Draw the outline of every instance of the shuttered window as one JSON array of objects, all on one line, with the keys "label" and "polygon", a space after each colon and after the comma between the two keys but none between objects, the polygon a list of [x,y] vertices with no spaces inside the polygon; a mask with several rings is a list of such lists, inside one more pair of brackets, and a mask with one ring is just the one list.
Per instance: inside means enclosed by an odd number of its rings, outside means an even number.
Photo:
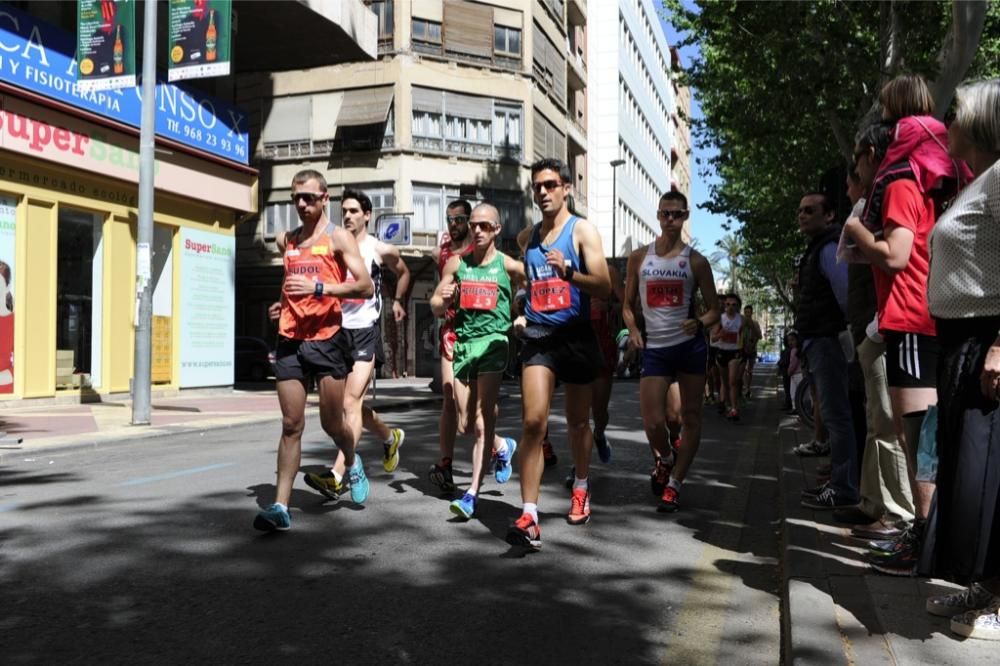
[{"label": "shuttered window", "polygon": [[300,141],[309,141],[311,137],[311,96],[307,95],[300,96],[272,98],[270,108],[263,109],[263,128],[261,134],[261,141],[265,144],[288,143]]},{"label": "shuttered window", "polygon": [[444,0],[444,25],[443,34],[445,50],[487,59],[493,59],[493,12],[492,7],[461,0]]},{"label": "shuttered window", "polygon": [[565,107],[566,99],[566,62],[562,51],[552,42],[536,22],[533,26],[533,43],[532,47],[533,69],[535,75],[551,97]]},{"label": "shuttered window", "polygon": [[566,154],[566,136],[535,108],[533,130],[533,147],[535,159],[554,158],[565,160]]}]

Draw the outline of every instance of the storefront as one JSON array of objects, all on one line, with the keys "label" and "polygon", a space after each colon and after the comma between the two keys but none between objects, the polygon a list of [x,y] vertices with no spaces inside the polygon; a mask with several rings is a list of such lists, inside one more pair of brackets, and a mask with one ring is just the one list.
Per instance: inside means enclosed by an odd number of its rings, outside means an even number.
[{"label": "storefront", "polygon": [[[14,399],[128,392],[132,375],[136,307],[138,142],[138,89],[81,95],[74,88],[73,38],[0,3],[0,398]],[[168,388],[230,385],[233,381],[235,226],[256,209],[257,173],[245,166],[248,148],[245,120],[237,110],[184,89],[160,83],[157,92],[156,196],[150,270],[153,294],[153,383]]]}]

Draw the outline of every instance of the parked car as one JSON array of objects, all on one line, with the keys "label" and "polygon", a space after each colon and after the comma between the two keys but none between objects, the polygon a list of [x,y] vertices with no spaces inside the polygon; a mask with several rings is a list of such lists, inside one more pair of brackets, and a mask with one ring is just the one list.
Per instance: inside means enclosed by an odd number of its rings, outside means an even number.
[{"label": "parked car", "polygon": [[265,340],[253,337],[235,337],[235,380],[240,381],[262,381],[274,375],[274,365],[275,357],[273,351]]}]

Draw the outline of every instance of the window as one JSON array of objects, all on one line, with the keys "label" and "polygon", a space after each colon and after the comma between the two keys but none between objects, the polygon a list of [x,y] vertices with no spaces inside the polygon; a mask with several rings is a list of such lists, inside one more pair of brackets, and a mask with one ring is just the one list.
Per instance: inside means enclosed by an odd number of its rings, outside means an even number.
[{"label": "window", "polygon": [[438,185],[420,185],[414,184],[412,198],[414,215],[412,222],[412,230],[430,232],[442,230],[444,226],[443,216],[447,203],[460,197],[457,189]]},{"label": "window", "polygon": [[393,6],[394,4],[393,0],[374,0],[368,4],[371,10],[375,13],[378,18],[378,36],[379,40],[392,39],[394,30]]},{"label": "window", "polygon": [[263,218],[264,220],[264,236],[266,240],[273,240],[279,232],[288,231],[295,228],[299,223],[299,218],[292,201],[283,201],[285,202],[270,203],[265,206]]},{"label": "window", "polygon": [[520,105],[505,103],[490,98],[467,95],[413,86],[412,129],[415,148],[420,149],[445,152],[489,159],[499,159],[507,157],[519,158],[522,141],[522,113]]},{"label": "window", "polygon": [[413,41],[428,42],[440,45],[442,41],[441,34],[441,23],[417,18],[413,18],[411,31]]},{"label": "window", "polygon": [[442,122],[441,114],[421,111],[413,111],[412,129],[414,136],[428,137],[433,138],[442,138],[441,120]]},{"label": "window", "polygon": [[495,104],[494,109],[493,134],[493,144],[499,156],[517,159],[520,157],[522,141],[522,127],[521,108],[518,106]]},{"label": "window", "polygon": [[518,29],[497,25],[494,28],[494,50],[498,54],[510,57],[520,57],[521,53],[521,31]]}]

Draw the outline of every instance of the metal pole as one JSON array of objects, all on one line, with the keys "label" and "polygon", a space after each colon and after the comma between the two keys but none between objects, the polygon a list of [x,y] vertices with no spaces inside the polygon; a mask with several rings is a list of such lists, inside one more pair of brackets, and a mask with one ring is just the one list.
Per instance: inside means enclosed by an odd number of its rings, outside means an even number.
[{"label": "metal pole", "polygon": [[151,291],[151,250],[153,235],[155,135],[156,44],[157,0],[145,0],[144,9],[143,57],[141,90],[142,96],[142,110],[140,130],[140,152],[136,262],[136,295],[134,367],[132,386],[132,425],[149,425],[151,421],[151,326],[152,314]]},{"label": "metal pole", "polygon": [[616,231],[617,227],[616,220],[617,206],[616,183],[617,166],[612,166],[613,172],[613,211],[612,234],[612,257],[617,257]]}]

